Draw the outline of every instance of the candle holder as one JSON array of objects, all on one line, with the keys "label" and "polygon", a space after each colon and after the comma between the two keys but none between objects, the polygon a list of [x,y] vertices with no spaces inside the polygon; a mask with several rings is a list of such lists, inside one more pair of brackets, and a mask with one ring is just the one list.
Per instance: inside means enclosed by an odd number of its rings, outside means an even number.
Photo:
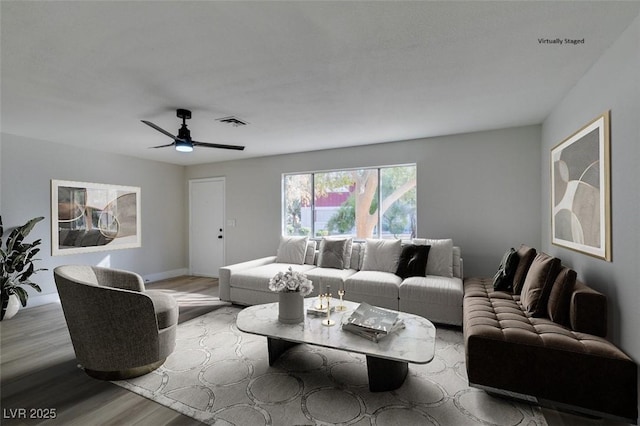
[{"label": "candle holder", "polygon": [[343,311],[347,310],[346,306],[344,306],[343,301],[343,297],[345,293],[344,289],[340,289],[339,291],[338,289],[338,294],[340,297],[340,305],[337,307],[336,308],[337,311]]},{"label": "candle holder", "polygon": [[335,325],[335,321],[330,318],[331,311],[330,304],[330,300],[332,296],[331,293],[328,293],[324,295],[326,297],[327,303],[327,314],[326,319],[322,321],[322,325],[324,326],[328,326],[329,327]]},{"label": "candle holder", "polygon": [[319,294],[318,297],[318,301],[315,306],[315,309],[320,310],[324,310],[326,309],[326,305],[323,302],[324,296],[325,298],[324,294]]},{"label": "candle holder", "polygon": [[318,301],[314,308],[317,310],[322,310],[326,309],[326,307],[323,303],[323,299],[325,295],[322,292],[322,279],[320,279],[319,282],[318,297]]}]

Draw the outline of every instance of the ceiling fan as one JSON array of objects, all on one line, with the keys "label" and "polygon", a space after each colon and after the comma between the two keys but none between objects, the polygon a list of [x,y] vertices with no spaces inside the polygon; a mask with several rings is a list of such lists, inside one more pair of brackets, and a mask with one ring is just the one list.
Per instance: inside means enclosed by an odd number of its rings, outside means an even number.
[{"label": "ceiling fan", "polygon": [[172,146],[174,146],[177,151],[184,152],[189,152],[193,151],[194,146],[200,146],[210,148],[215,148],[237,150],[244,150],[244,146],[208,143],[195,141],[191,139],[190,132],[186,125],[186,120],[191,118],[191,111],[184,109],[176,109],[177,116],[183,120],[182,125],[178,132],[178,136],[175,136],[151,122],[144,120],[140,120],[145,124],[168,136],[174,140],[172,143],[164,145],[155,146],[150,148],[162,148]]}]

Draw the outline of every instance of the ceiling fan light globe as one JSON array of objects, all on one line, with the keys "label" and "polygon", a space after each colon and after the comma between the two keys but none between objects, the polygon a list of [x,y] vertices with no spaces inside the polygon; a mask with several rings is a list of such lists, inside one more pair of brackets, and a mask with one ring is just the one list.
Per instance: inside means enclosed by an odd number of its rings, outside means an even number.
[{"label": "ceiling fan light globe", "polygon": [[183,141],[180,141],[176,142],[175,147],[176,151],[183,152],[192,152],[193,148],[192,144]]}]

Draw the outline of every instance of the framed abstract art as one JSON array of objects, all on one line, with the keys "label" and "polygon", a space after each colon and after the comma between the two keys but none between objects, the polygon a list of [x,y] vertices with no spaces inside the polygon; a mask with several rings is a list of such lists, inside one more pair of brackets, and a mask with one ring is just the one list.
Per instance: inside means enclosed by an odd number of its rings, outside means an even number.
[{"label": "framed abstract art", "polygon": [[58,180],[51,180],[51,202],[52,256],[61,255],[141,247],[141,219],[140,188],[125,186]]},{"label": "framed abstract art", "polygon": [[551,193],[552,243],[611,262],[610,148],[609,110],[586,125],[578,131],[551,149]]}]

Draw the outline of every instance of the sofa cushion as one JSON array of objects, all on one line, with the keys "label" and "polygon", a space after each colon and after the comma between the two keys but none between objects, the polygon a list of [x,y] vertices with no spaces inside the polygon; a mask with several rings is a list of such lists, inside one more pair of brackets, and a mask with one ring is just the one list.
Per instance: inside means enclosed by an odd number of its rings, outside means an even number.
[{"label": "sofa cushion", "polygon": [[399,261],[398,267],[396,273],[400,278],[417,277],[426,277],[426,268],[430,246],[428,245],[421,245],[409,244],[403,246]]},{"label": "sofa cushion", "polygon": [[399,290],[399,295],[400,299],[415,300],[421,300],[430,303],[435,303],[446,306],[453,307],[456,309],[460,309],[462,305],[463,295],[463,284],[461,278],[450,278],[431,275],[424,277],[415,276],[407,278],[401,283]]},{"label": "sofa cushion", "polygon": [[548,316],[552,321],[565,326],[569,326],[569,314],[570,298],[574,289],[577,275],[575,271],[566,267],[562,267],[556,278],[551,290],[547,306],[547,312]]},{"label": "sofa cushion", "polygon": [[313,265],[289,264],[277,263],[272,263],[256,267],[231,272],[230,283],[232,287],[248,289],[269,292],[268,284],[269,280],[275,276],[279,272],[285,272],[290,267],[296,272],[306,273],[316,267]]},{"label": "sofa cushion", "polygon": [[367,239],[362,270],[365,271],[374,271],[387,272],[393,274],[396,272],[401,251],[401,240]]},{"label": "sofa cushion", "polygon": [[495,290],[506,291],[512,291],[513,287],[513,280],[519,261],[518,254],[514,248],[510,248],[503,256],[502,260],[495,275],[494,274],[493,286]]},{"label": "sofa cushion", "polygon": [[453,243],[452,239],[414,239],[412,243],[422,245],[429,245],[431,246],[428,257],[426,271],[426,275],[434,275],[446,277],[453,277]]},{"label": "sofa cushion", "polygon": [[534,259],[527,273],[521,293],[521,302],[524,310],[535,317],[547,316],[547,305],[552,287],[560,269],[560,260],[543,253],[538,253]]},{"label": "sofa cushion", "polygon": [[513,294],[520,294],[523,286],[526,275],[532,262],[536,255],[536,250],[532,248],[525,245],[521,245],[517,251],[519,260],[518,265],[515,272],[513,282]]},{"label": "sofa cushion", "polygon": [[328,268],[345,269],[350,262],[352,239],[348,238],[337,239],[333,238],[323,238],[320,243],[318,259],[318,266],[322,268]]},{"label": "sofa cushion", "polygon": [[322,292],[326,292],[327,286],[331,287],[334,297],[337,293],[337,290],[344,288],[344,280],[358,271],[351,269],[324,268],[318,267],[307,271],[304,275],[313,282],[315,293]]},{"label": "sofa cushion", "polygon": [[378,297],[393,298],[397,299],[399,294],[399,287],[403,280],[393,273],[378,271],[372,271],[362,270],[348,277],[345,281],[345,291],[348,295],[350,292],[370,294],[371,296]]},{"label": "sofa cushion", "polygon": [[304,264],[307,250],[307,245],[308,237],[286,236],[281,236],[276,258],[276,263],[287,263],[300,265]]}]

